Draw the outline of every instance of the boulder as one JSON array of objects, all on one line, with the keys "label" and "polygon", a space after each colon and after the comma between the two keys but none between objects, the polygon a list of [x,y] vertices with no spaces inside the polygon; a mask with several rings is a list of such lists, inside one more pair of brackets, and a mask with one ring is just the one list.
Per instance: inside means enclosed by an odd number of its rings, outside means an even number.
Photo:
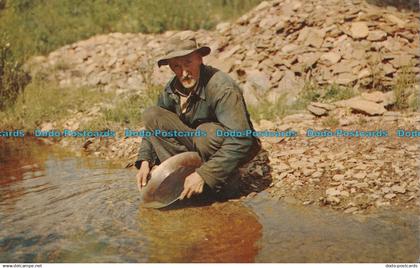
[{"label": "boulder", "polygon": [[354,39],[358,39],[365,38],[369,35],[369,30],[367,25],[366,22],[353,22],[350,29],[351,35]]},{"label": "boulder", "polygon": [[333,52],[329,52],[321,55],[320,60],[323,63],[329,66],[338,63],[341,58],[341,55],[339,53]]},{"label": "boulder", "polygon": [[386,111],[386,110],[383,105],[381,105],[371,101],[365,100],[360,97],[353,97],[355,98],[334,102],[338,106],[351,108],[353,111],[358,112],[372,116],[377,115],[383,115]]},{"label": "boulder", "polygon": [[318,107],[314,106],[310,104],[307,106],[307,110],[313,114],[317,116],[323,116],[328,114],[328,110]]}]

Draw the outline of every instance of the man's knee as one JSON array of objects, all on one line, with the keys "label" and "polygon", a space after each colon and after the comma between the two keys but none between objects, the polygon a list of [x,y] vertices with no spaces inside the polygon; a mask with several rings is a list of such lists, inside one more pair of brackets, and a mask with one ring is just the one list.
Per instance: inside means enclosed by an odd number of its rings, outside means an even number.
[{"label": "man's knee", "polygon": [[162,113],[167,112],[167,110],[157,106],[152,106],[147,108],[146,108],[144,112],[143,113],[143,121],[147,129],[153,129],[157,128],[157,122],[160,117],[161,119]]},{"label": "man's knee", "polygon": [[197,129],[207,134],[204,136],[195,136],[193,140],[196,150],[203,156],[207,156],[215,153],[221,146],[224,140],[224,138],[220,136],[217,136],[216,133],[217,129],[222,129],[224,128],[220,125],[216,123],[205,123],[198,126]]}]

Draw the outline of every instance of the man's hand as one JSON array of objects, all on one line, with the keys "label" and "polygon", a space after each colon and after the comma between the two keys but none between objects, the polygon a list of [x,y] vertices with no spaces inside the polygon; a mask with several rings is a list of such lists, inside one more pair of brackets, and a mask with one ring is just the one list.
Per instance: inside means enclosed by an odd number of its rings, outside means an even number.
[{"label": "man's hand", "polygon": [[184,199],[185,197],[190,198],[193,194],[197,194],[202,193],[204,185],[204,181],[200,175],[196,172],[193,173],[186,177],[184,184],[184,189],[180,196],[180,200]]},{"label": "man's hand", "polygon": [[142,161],[141,166],[136,176],[137,180],[137,183],[139,191],[141,191],[142,187],[146,186],[147,182],[147,178],[149,174],[150,170],[149,162],[147,161]]}]

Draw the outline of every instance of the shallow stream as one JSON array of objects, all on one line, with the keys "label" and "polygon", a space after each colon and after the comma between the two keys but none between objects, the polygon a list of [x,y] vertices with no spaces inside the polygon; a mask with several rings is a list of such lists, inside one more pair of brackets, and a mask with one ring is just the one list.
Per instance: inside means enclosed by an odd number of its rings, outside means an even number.
[{"label": "shallow stream", "polygon": [[243,201],[218,203],[198,206],[177,206],[172,209],[161,210],[147,209],[139,206],[139,195],[136,186],[134,169],[123,169],[104,161],[72,155],[29,139],[4,140],[0,141],[0,263],[5,262],[417,262],[420,255],[420,227],[419,217],[410,212],[388,210],[369,215],[347,215],[323,208],[299,206],[271,200],[263,193],[258,194],[255,198]]}]

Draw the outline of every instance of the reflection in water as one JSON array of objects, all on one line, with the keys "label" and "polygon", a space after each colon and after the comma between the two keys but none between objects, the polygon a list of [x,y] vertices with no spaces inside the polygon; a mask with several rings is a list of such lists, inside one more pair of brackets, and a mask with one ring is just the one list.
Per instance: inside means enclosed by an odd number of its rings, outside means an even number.
[{"label": "reflection in water", "polygon": [[24,173],[28,179],[28,177],[35,178],[42,176],[43,164],[46,157],[46,154],[41,151],[36,151],[37,146],[32,142],[30,142],[26,139],[14,139],[13,146],[10,146],[10,139],[1,138],[0,143],[0,187],[0,198],[0,202],[8,202],[6,203],[11,204],[24,193],[24,189],[16,185],[16,187],[7,187],[5,186],[16,184],[24,179]]},{"label": "reflection in water", "polygon": [[241,204],[230,202],[210,206],[189,208],[161,211],[142,208],[139,214],[139,222],[143,233],[149,237],[149,246],[152,250],[149,256],[149,261],[154,262],[254,262],[258,250],[256,243],[261,236],[261,226],[252,212]]},{"label": "reflection in water", "polygon": [[71,156],[37,144],[33,141],[21,140],[14,145],[0,141],[0,262],[367,262],[412,262],[417,260],[420,251],[418,217],[407,213],[389,211],[374,216],[358,218],[352,215],[342,215],[317,208],[296,207],[258,197],[245,203],[228,202],[198,207],[180,207],[163,210],[139,208],[140,199],[135,180],[135,170],[109,168],[108,162]]}]

